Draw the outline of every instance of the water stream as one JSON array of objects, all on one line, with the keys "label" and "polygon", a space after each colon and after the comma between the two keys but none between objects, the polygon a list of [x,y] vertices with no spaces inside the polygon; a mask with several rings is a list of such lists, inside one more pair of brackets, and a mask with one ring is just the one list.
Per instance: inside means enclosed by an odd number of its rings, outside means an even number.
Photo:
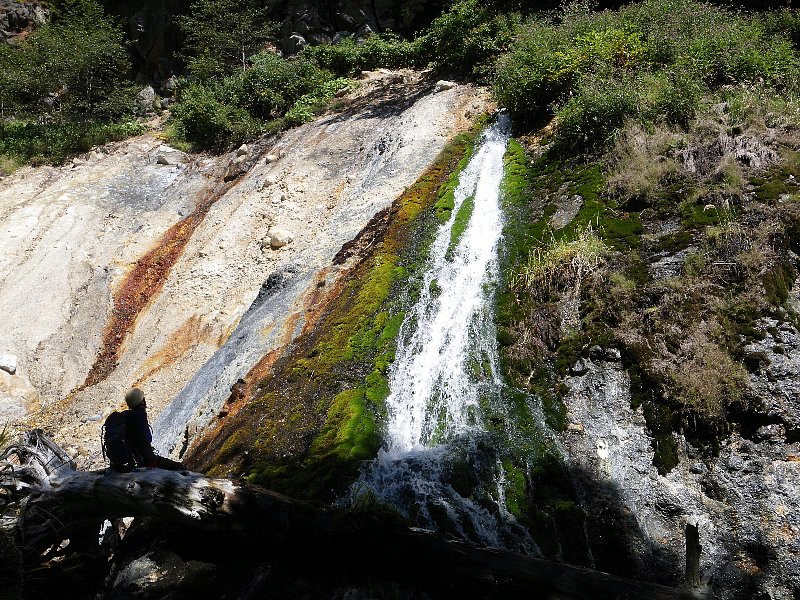
[{"label": "water stream", "polygon": [[[491,313],[493,297],[499,278],[498,247],[502,234],[503,218],[499,196],[503,170],[503,159],[509,135],[509,119],[503,115],[485,133],[467,167],[461,172],[450,219],[440,227],[432,246],[418,301],[407,314],[399,336],[396,358],[391,370],[384,447],[353,488],[354,496],[369,491],[380,501],[392,505],[422,527],[445,530],[464,539],[536,553],[538,549],[526,530],[517,524],[505,505],[505,478],[501,459],[484,424],[488,407],[498,404],[504,388],[499,376],[496,332]],[[459,209],[465,215],[469,208],[472,203],[472,215],[461,236],[457,234]]]}]

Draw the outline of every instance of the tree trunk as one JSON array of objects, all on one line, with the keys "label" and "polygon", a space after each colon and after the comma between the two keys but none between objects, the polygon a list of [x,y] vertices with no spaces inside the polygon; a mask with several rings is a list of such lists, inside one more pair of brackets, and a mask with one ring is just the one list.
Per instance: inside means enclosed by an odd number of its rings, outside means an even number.
[{"label": "tree trunk", "polygon": [[379,513],[335,511],[309,505],[260,488],[223,479],[209,479],[196,473],[145,469],[127,473],[108,471],[78,472],[63,451],[39,431],[27,433],[23,443],[9,448],[0,457],[0,489],[14,501],[3,508],[2,528],[14,532],[28,564],[39,559],[44,552],[71,537],[96,532],[99,521],[127,516],[153,516],[209,533],[209,545],[222,557],[245,548],[249,557],[316,566],[360,579],[365,576],[383,578],[443,597],[573,599],[634,599],[665,600],[699,598],[695,593],[625,579],[590,570],[498,549],[482,548],[445,539],[433,533],[411,530],[394,516]]}]

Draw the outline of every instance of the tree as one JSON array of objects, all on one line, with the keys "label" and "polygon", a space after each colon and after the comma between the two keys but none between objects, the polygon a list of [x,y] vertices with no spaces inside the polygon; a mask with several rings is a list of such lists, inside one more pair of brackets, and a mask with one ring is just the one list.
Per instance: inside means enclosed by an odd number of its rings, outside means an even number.
[{"label": "tree", "polygon": [[703,597],[698,593],[629,580],[586,569],[493,548],[480,548],[461,542],[450,541],[431,532],[412,530],[392,512],[363,509],[349,512],[317,507],[241,482],[208,478],[196,473],[147,469],[118,474],[110,470],[87,472],[76,471],[68,455],[39,430],[33,430],[0,454],[0,529],[14,535],[28,568],[73,550],[71,540],[81,538],[97,545],[97,529],[103,520],[126,516],[148,516],[164,519],[176,526],[206,532],[210,551],[223,557],[244,548],[249,558],[276,560],[301,566],[306,573],[310,564],[323,575],[326,569],[340,579],[346,575],[357,581],[366,575],[404,584],[435,597],[544,598],[567,600],[637,598],[656,600],[690,600]]},{"label": "tree", "polygon": [[50,22],[40,28],[19,45],[0,49],[0,98],[5,114],[20,117],[30,117],[48,113],[79,120],[116,117],[129,112],[132,106],[131,88],[127,83],[130,65],[123,32],[104,12],[97,0],[63,0],[57,7]]},{"label": "tree", "polygon": [[277,26],[274,22],[269,21],[267,10],[257,4],[257,0],[196,0],[192,5],[189,14],[178,19],[178,24],[186,37],[184,46],[189,56],[189,71],[202,80],[222,75],[227,71],[238,66],[244,71],[247,67],[248,57],[262,48],[272,38]]}]

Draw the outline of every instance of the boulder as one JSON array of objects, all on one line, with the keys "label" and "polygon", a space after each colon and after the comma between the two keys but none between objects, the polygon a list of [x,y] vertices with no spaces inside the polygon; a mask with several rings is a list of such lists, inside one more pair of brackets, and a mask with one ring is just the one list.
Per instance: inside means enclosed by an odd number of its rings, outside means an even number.
[{"label": "boulder", "polygon": [[247,171],[246,162],[249,156],[245,155],[240,155],[232,159],[229,164],[224,177],[224,181],[228,182],[234,180]]},{"label": "boulder", "polygon": [[11,42],[16,38],[32,31],[40,24],[44,23],[48,16],[48,11],[37,2],[28,2],[9,0],[1,0],[0,5],[0,41]]},{"label": "boulder", "polygon": [[294,33],[284,40],[283,47],[284,52],[288,55],[293,55],[298,53],[308,45],[308,43],[304,37],[298,33]]},{"label": "boulder", "polygon": [[162,90],[168,93],[174,92],[177,88],[177,78],[174,74],[168,78],[162,83]]},{"label": "boulder", "polygon": [[147,85],[138,92],[136,96],[136,104],[134,112],[138,115],[142,116],[153,112],[156,96],[155,91],[152,86]]},{"label": "boulder", "polygon": [[16,374],[17,366],[17,356],[10,354],[0,354],[0,369],[12,375]]},{"label": "boulder", "polygon": [[271,228],[268,233],[270,240],[270,244],[273,249],[280,248],[290,243],[294,240],[294,233],[288,230],[280,228]]}]

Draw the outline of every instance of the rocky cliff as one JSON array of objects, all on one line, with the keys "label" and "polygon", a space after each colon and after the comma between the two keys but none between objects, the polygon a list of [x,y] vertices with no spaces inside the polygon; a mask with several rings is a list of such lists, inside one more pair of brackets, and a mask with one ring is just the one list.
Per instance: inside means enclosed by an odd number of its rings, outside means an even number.
[{"label": "rocky cliff", "polygon": [[189,421],[193,431],[214,415],[234,384],[266,354],[290,341],[313,315],[315,304],[338,279],[331,259],[369,220],[417,178],[450,137],[487,109],[485,93],[465,86],[434,94],[432,87],[411,74],[378,74],[363,83],[345,109],[280,136],[265,138],[231,155],[187,157],[149,135],[101,148],[65,166],[21,170],[0,182],[3,229],[0,304],[10,326],[0,333],[0,349],[18,360],[14,374],[0,370],[3,420],[50,427],[84,465],[98,464],[99,425],[104,415],[118,406],[125,390],[132,385],[144,387],[155,417],[176,395],[180,409],[174,419],[160,420],[157,431],[164,445],[172,447],[182,441]]}]

